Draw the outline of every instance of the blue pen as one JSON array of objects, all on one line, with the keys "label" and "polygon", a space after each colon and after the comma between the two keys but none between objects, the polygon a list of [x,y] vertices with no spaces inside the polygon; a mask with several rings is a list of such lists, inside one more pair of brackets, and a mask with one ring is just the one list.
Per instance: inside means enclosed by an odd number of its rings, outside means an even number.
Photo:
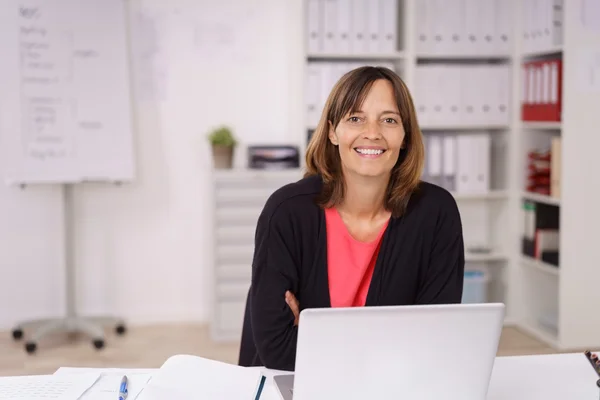
[{"label": "blue pen", "polygon": [[123,376],[122,380],[121,381],[119,392],[119,400],[124,400],[127,398],[128,392],[127,385],[128,387],[128,381],[127,376]]}]

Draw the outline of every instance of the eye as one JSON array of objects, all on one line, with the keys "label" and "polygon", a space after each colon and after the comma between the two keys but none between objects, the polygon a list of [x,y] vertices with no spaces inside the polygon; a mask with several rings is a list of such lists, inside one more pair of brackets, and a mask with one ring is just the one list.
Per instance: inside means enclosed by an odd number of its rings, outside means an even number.
[{"label": "eye", "polygon": [[360,121],[360,118],[356,116],[351,116],[348,120],[349,122],[353,122],[355,123]]},{"label": "eye", "polygon": [[393,118],[389,117],[387,118],[384,119],[384,120],[386,123],[395,124],[397,123],[397,120]]}]

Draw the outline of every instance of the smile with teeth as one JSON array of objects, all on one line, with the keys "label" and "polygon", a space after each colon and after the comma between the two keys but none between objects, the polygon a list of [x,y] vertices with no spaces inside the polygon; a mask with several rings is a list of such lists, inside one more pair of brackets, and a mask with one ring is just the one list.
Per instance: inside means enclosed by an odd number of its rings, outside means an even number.
[{"label": "smile with teeth", "polygon": [[354,148],[354,150],[358,153],[362,155],[371,156],[377,156],[382,154],[386,151],[383,149],[377,149],[359,148]]}]

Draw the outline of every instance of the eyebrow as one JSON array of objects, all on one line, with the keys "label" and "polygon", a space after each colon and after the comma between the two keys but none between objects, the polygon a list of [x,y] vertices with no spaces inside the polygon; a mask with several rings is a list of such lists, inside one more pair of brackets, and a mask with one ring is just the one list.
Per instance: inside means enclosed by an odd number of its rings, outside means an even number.
[{"label": "eyebrow", "polygon": [[[400,116],[399,112],[391,110],[385,110],[380,113],[381,114],[394,114],[398,116]],[[364,113],[364,111],[362,110],[356,110],[355,113]]]}]

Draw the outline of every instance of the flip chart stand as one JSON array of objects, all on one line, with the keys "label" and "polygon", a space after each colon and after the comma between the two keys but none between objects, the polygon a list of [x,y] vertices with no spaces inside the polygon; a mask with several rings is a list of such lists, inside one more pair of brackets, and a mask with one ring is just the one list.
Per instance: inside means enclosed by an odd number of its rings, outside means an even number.
[{"label": "flip chart stand", "polygon": [[74,208],[73,196],[74,184],[62,184],[63,189],[65,248],[65,266],[66,316],[62,318],[32,320],[23,322],[13,329],[12,334],[15,341],[23,338],[25,331],[31,330],[32,334],[25,344],[25,348],[28,353],[36,352],[38,342],[44,337],[58,333],[70,334],[81,333],[90,336],[95,349],[101,349],[105,346],[104,326],[113,325],[117,334],[124,334],[126,330],[124,323],[121,318],[107,316],[103,317],[82,317],[76,315],[76,281],[74,261],[74,237],[75,228],[73,212]]}]

